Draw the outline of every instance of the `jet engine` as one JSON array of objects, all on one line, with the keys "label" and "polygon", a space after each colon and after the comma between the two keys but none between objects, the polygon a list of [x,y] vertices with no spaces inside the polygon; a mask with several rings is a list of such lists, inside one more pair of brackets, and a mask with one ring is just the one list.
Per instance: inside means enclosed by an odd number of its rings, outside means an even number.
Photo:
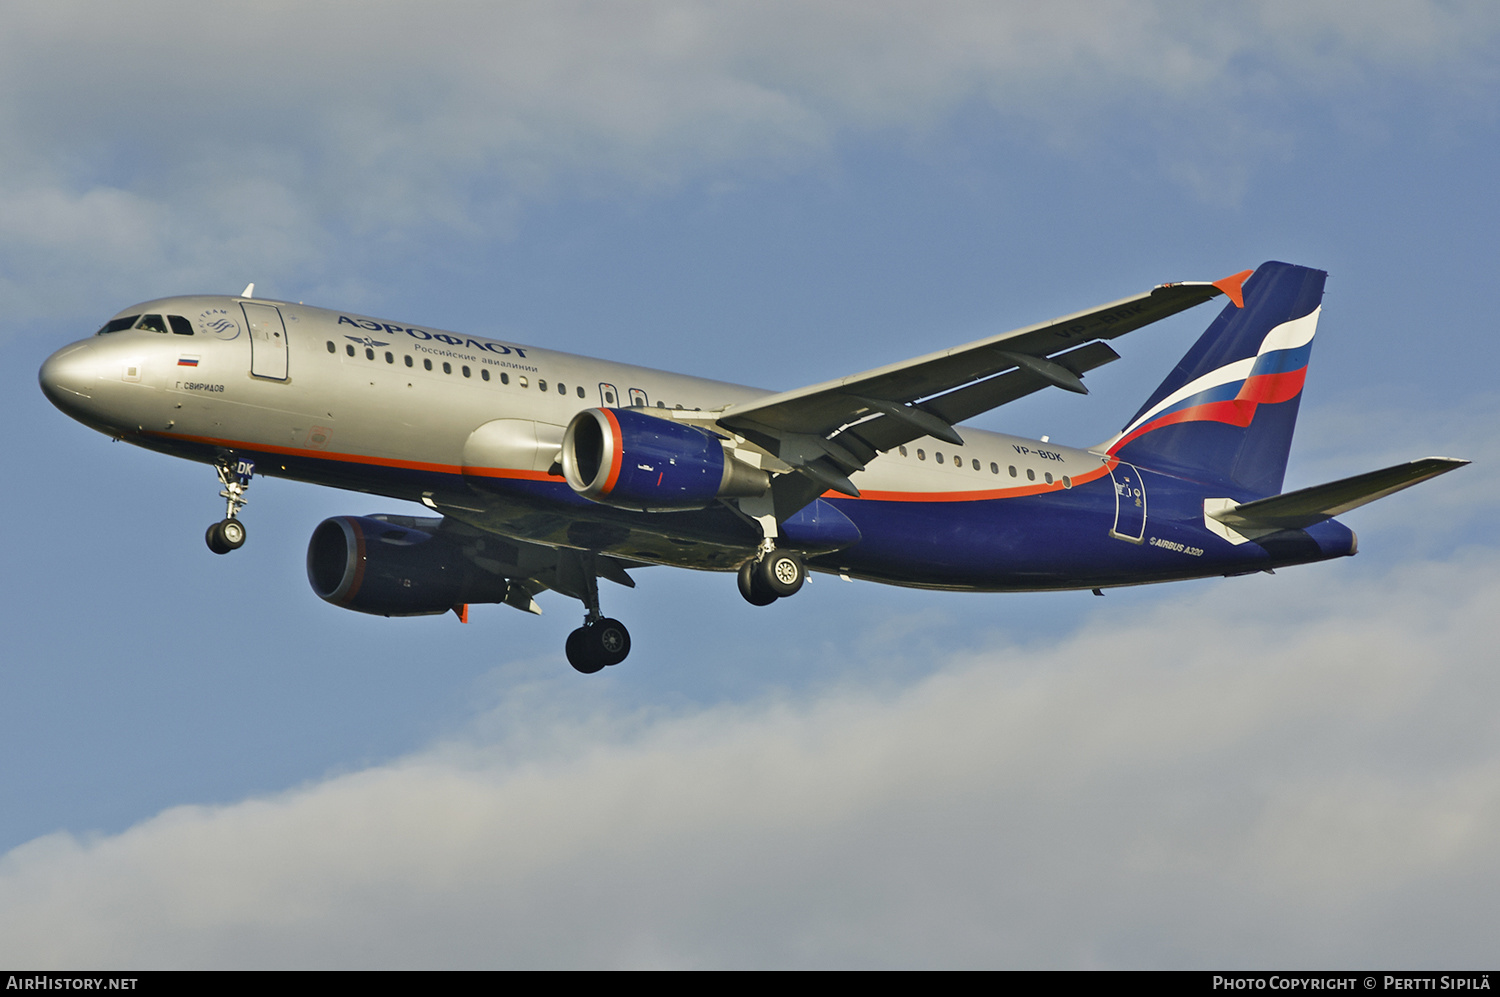
[{"label": "jet engine", "polygon": [[640,511],[666,511],[700,509],[720,498],[764,495],[770,484],[769,474],[727,454],[719,437],[707,431],[631,409],[594,408],[579,412],[570,422],[564,435],[561,464],[567,483],[580,495],[602,504]]},{"label": "jet engine", "polygon": [[472,564],[455,545],[429,533],[373,518],[342,516],[325,520],[314,530],[307,552],[307,574],[314,592],[326,602],[356,611],[385,616],[439,615],[463,604],[504,601],[507,581]]}]

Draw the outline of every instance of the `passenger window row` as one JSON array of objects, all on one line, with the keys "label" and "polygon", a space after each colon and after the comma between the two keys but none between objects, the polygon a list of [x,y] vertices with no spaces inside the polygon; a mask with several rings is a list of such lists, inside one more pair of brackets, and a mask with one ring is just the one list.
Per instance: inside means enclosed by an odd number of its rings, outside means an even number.
[{"label": "passenger window row", "polygon": [[[959,454],[952,454],[952,464],[957,467],[964,467],[964,458]],[[1025,468],[1026,480],[1037,481],[1036,471],[1032,468]],[[947,462],[942,451],[934,451],[933,458],[939,464]],[[1000,465],[996,462],[989,462],[989,470],[994,475],[1000,475]],[[1072,483],[1070,475],[1062,475],[1060,480],[1065,488],[1072,488]],[[982,471],[982,465],[978,458],[971,459],[972,471]],[[1016,478],[1020,476],[1016,465],[1008,465],[1009,477]],[[919,461],[927,460],[926,450],[918,447],[915,452]],[[1044,472],[1045,483],[1052,484],[1055,480],[1052,472]],[[901,456],[905,457],[909,456],[909,450],[904,444],[898,447]]]},{"label": "passenger window row", "polygon": [[[493,379],[489,367],[479,366],[480,379],[487,382]],[[369,362],[377,360],[376,349],[365,347],[362,353]],[[360,354],[353,343],[344,345],[347,357],[354,358]],[[396,365],[396,355],[390,351],[383,351],[384,362],[389,365]],[[556,393],[567,396],[569,390],[564,382],[554,382]],[[525,375],[517,375],[516,382],[518,387],[528,388],[531,382]],[[501,370],[498,374],[499,382],[505,386],[511,383],[510,374]],[[403,365],[409,368],[415,367],[414,357],[409,354],[402,354]],[[548,380],[538,377],[536,384],[538,390],[544,392],[549,391]],[[471,378],[474,371],[467,365],[460,365],[459,370],[462,377]],[[577,385],[574,389],[577,398],[582,399],[588,398],[585,386]],[[433,359],[423,358],[422,363],[423,369],[431,372],[435,369]],[[647,405],[643,394],[632,399],[632,406],[639,407]],[[449,361],[442,361],[441,366],[443,374],[453,374],[453,367]],[[330,340],[325,342],[328,353],[336,355],[338,351],[335,342]],[[615,404],[614,392],[606,391],[605,404]],[[656,408],[667,408],[663,401],[657,401]],[[679,403],[675,408],[680,410],[685,407]]]},{"label": "passenger window row", "polygon": [[[488,382],[493,379],[489,367],[480,366],[478,371],[481,380]],[[459,365],[459,371],[464,378],[472,378],[474,371],[469,365]],[[396,355],[390,351],[384,351],[383,358],[387,365],[396,365]],[[415,361],[411,354],[402,354],[402,360],[406,368],[415,368]],[[506,386],[512,382],[507,371],[499,371],[497,376],[500,383]],[[366,347],[363,352],[367,360],[373,361],[378,358],[374,348]],[[453,374],[454,368],[450,361],[442,361],[440,365],[444,374]],[[516,378],[517,386],[527,389],[531,384],[526,376],[521,375]],[[434,361],[430,358],[422,358],[423,370],[431,371],[435,369]],[[345,349],[348,357],[355,357],[359,354],[353,344],[346,344]],[[558,394],[566,395],[568,391],[565,383],[557,382],[555,387]],[[582,385],[576,387],[576,396],[581,399],[588,397],[586,390]],[[540,391],[548,391],[548,382],[544,379],[537,379],[537,386]],[[327,351],[331,354],[337,354],[337,347],[332,340],[326,342]]]}]

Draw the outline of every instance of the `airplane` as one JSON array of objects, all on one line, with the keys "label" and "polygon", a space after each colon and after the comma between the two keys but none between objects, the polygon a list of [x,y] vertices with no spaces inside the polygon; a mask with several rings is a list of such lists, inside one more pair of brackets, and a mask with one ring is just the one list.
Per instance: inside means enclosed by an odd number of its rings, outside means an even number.
[{"label": "airplane", "polygon": [[[113,438],[215,467],[227,513],[204,537],[217,555],[244,545],[246,491],[254,477],[283,477],[421,503],[436,516],[386,514],[330,517],[314,529],[307,552],[307,578],[318,597],[343,608],[387,617],[455,613],[466,623],[470,604],[496,603],[539,614],[536,596],[548,588],[583,603],[585,621],[566,638],[566,658],[585,674],[622,662],[632,647],[627,627],[602,613],[599,579],[634,587],[630,570],[657,564],[736,574],[742,597],[759,607],[796,595],[811,571],[908,587],[976,591],[1085,590],[1264,571],[1356,554],[1356,535],[1333,517],[1469,462],[1435,456],[1288,493],[1281,488],[1327,274],[1274,260],[1215,282],[1172,282],[1102,306],[820,384],[774,392],[255,296],[253,283],[239,296],[199,295],[152,300],[117,312],[94,336],[56,351],[38,372],[43,393],[67,415]],[[1229,302],[1118,435],[1083,449],[960,426],[967,419],[1049,386],[1086,395],[1083,375],[1119,357],[1108,341],[1220,296]]]}]

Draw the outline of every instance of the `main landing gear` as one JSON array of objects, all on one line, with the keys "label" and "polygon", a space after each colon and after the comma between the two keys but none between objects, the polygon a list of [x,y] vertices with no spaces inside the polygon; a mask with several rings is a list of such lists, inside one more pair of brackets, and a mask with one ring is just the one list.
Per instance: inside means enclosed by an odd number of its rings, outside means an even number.
[{"label": "main landing gear", "polygon": [[226,518],[208,527],[205,536],[205,541],[210,550],[217,554],[226,554],[241,547],[246,539],[246,530],[244,525],[237,517],[238,512],[247,502],[244,496],[253,475],[254,462],[246,460],[226,460],[216,464],[216,470],[224,489],[220,494],[226,501]]},{"label": "main landing gear", "polygon": [[631,643],[628,631],[624,625],[617,620],[602,617],[595,619],[587,620],[583,626],[571,632],[565,644],[566,655],[571,665],[578,671],[585,674],[592,674],[623,661],[629,653]]},{"label": "main landing gear", "polygon": [[768,605],[780,598],[796,594],[805,582],[807,574],[805,565],[800,556],[793,552],[773,548],[763,551],[756,559],[746,562],[739,569],[738,582],[741,595],[753,605],[760,606]]},{"label": "main landing gear", "polygon": [[598,582],[591,556],[581,558],[581,590],[586,609],[584,625],[570,633],[565,644],[565,652],[570,664],[581,673],[592,674],[621,662],[628,656],[631,645],[630,635],[624,624],[617,620],[604,617],[599,605]]}]

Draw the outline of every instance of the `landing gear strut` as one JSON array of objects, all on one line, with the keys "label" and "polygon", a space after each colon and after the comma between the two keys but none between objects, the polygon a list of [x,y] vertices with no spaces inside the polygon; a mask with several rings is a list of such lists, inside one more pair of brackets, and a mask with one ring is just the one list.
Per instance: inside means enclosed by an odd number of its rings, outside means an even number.
[{"label": "landing gear strut", "polygon": [[210,550],[217,554],[225,554],[242,546],[246,539],[246,530],[244,525],[237,517],[238,512],[247,502],[244,496],[253,475],[254,461],[225,459],[216,465],[217,474],[225,489],[219,495],[226,499],[226,518],[210,526],[205,535],[205,541]]},{"label": "landing gear strut", "polygon": [[738,571],[738,584],[742,596],[753,605],[761,606],[769,605],[778,599],[796,594],[805,582],[807,575],[805,563],[796,552],[778,549],[776,545],[779,526],[769,494],[755,499],[739,499],[738,506],[740,513],[760,528],[762,535],[755,558],[744,563]]},{"label": "landing gear strut", "polygon": [[581,673],[592,674],[623,661],[629,655],[631,640],[627,628],[618,620],[604,617],[599,605],[598,579],[595,573],[591,555],[581,552],[579,564],[581,589],[586,609],[584,625],[570,633],[565,645],[565,652],[570,664]]}]

